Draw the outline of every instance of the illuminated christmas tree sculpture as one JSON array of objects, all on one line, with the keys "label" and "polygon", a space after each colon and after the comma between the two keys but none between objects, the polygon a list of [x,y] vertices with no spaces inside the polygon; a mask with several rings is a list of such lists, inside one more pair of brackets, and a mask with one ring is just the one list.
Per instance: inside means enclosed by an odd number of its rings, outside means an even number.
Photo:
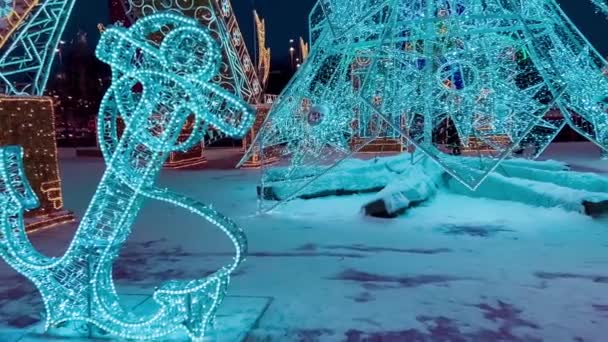
[{"label": "illuminated christmas tree sculpture", "polygon": [[[144,18],[128,30],[116,26],[105,31],[97,49],[97,56],[112,67],[112,84],[102,101],[98,117],[99,138],[107,169],[68,249],[61,258],[44,257],[30,243],[24,231],[22,216],[25,211],[36,207],[37,201],[24,174],[21,149],[17,146],[0,148],[0,255],[14,268],[33,282],[41,292],[46,310],[46,329],[70,321],[88,322],[119,339],[144,339],[161,338],[181,330],[196,340],[205,335],[224,296],[232,273],[242,261],[247,248],[245,235],[233,222],[206,205],[156,186],[157,178],[169,154],[174,151],[187,149],[201,140],[209,124],[231,136],[240,137],[249,129],[254,117],[248,105],[210,81],[219,72],[221,52],[208,30],[200,26],[197,21],[173,14],[157,14]],[[237,249],[233,263],[205,277],[190,281],[170,281],[159,287],[152,295],[159,309],[144,316],[122,309],[112,276],[112,266],[131,231],[136,217],[146,200],[157,200],[192,212],[223,231]],[[178,140],[184,123],[193,116],[194,120],[193,134],[184,141]],[[118,126],[124,126],[122,133],[118,133]],[[133,89],[138,87],[142,88],[141,93]]]},{"label": "illuminated christmas tree sculpture", "polygon": [[[342,160],[362,150],[369,144],[387,137],[407,141],[409,150],[434,159],[449,173],[473,190],[506,158],[521,153],[533,158],[540,154],[564,126],[568,125],[604,149],[608,148],[608,79],[602,72],[607,63],[587,41],[553,0],[319,0],[310,16],[311,54],[276,102],[249,154],[261,151],[265,158],[282,157],[283,167],[264,170],[263,183],[290,182],[295,193],[329,171]],[[459,158],[476,157],[473,170],[459,167]],[[593,0],[602,8],[603,0]]]}]

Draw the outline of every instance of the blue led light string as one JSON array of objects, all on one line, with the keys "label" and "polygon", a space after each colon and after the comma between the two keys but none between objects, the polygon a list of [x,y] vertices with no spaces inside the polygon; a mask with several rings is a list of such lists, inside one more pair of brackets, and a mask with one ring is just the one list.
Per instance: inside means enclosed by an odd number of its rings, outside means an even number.
[{"label": "blue led light string", "polygon": [[[60,258],[48,258],[38,253],[29,242],[23,227],[23,212],[36,206],[36,199],[24,177],[20,149],[16,147],[0,148],[0,209],[3,237],[0,247],[2,257],[37,286],[45,303],[47,329],[69,320],[88,322],[119,338],[140,339],[161,338],[182,329],[194,340],[204,337],[226,292],[231,274],[243,260],[247,249],[247,242],[243,231],[230,220],[209,207],[192,199],[156,187],[155,183],[162,166],[171,152],[188,149],[200,141],[207,126],[211,125],[231,136],[241,137],[253,122],[254,114],[247,104],[210,82],[219,69],[220,51],[209,32],[194,20],[173,14],[155,14],[141,20],[129,30],[119,27],[108,28],[103,34],[96,52],[98,58],[112,66],[113,82],[102,101],[99,113],[99,139],[107,167],[98,188],[66,253]],[[236,250],[234,261],[207,277],[189,281],[169,281],[154,291],[153,298],[161,309],[148,315],[135,315],[121,308],[112,277],[112,266],[122,246],[130,234],[135,218],[146,200],[157,200],[186,209],[221,229],[229,237]],[[183,126],[191,115],[196,118],[194,134],[184,142],[177,141]],[[124,130],[118,133],[119,119],[124,123]],[[133,91],[136,86],[141,87],[141,92]]]},{"label": "blue led light string", "polygon": [[608,2],[605,0],[590,0],[592,4],[596,7],[597,11],[602,13],[606,15],[608,15]]},{"label": "blue led light string", "polygon": [[13,2],[13,0],[1,0],[0,3],[0,18],[4,18],[5,17],[12,12]]},{"label": "blue led light string", "polygon": [[0,47],[0,91],[10,95],[30,95],[41,96],[44,92],[55,56],[57,48],[76,0],[39,0],[33,9],[13,24],[18,26]]}]

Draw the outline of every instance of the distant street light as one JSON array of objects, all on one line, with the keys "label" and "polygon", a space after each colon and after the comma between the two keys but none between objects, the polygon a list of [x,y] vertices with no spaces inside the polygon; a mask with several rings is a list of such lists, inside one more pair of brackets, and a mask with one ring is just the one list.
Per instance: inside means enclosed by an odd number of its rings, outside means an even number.
[{"label": "distant street light", "polygon": [[294,55],[295,49],[293,46],[289,48],[290,56],[290,66],[293,71],[294,65]]}]

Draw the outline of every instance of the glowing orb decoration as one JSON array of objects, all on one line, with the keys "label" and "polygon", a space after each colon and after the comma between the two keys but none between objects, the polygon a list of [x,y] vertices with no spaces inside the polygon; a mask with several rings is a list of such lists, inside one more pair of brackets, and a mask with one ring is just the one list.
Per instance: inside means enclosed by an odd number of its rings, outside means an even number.
[{"label": "glowing orb decoration", "polygon": [[312,126],[316,126],[320,124],[323,120],[329,113],[330,109],[326,106],[321,105],[317,105],[312,107],[307,116],[308,124]]},{"label": "glowing orb decoration", "polygon": [[[210,207],[181,195],[156,187],[156,180],[170,152],[187,149],[199,142],[208,124],[236,138],[246,133],[253,121],[254,114],[247,104],[209,81],[219,72],[221,52],[208,30],[200,26],[197,21],[172,14],[157,14],[142,19],[129,30],[119,27],[108,28],[103,34],[96,51],[98,58],[112,66],[112,85],[103,98],[99,113],[99,138],[107,169],[68,249],[61,258],[45,257],[34,249],[24,231],[23,212],[37,207],[37,199],[24,175],[20,147],[0,147],[0,256],[37,286],[43,298],[46,310],[46,328],[53,327],[68,321],[88,322],[121,339],[158,339],[183,329],[194,340],[205,335],[226,292],[231,274],[243,260],[247,247],[246,236],[233,222]],[[146,200],[157,200],[192,212],[223,231],[236,248],[234,262],[207,276],[192,280],[169,281],[154,291],[153,298],[159,307],[158,311],[145,315],[135,314],[122,308],[112,279],[112,266],[122,246],[130,234],[136,217]],[[178,139],[183,126],[191,116],[195,121],[192,135],[183,141]],[[125,129],[118,133],[119,120]]]}]

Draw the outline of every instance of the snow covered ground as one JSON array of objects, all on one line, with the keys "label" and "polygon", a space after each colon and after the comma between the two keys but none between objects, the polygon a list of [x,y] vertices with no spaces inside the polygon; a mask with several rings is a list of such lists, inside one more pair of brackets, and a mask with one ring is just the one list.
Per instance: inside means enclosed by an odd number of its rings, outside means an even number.
[{"label": "snow covered ground", "polygon": [[[249,237],[250,253],[248,259],[232,280],[230,296],[271,296],[275,299],[251,336],[253,341],[606,341],[608,317],[608,219],[597,220],[558,209],[535,208],[521,204],[477,199],[445,194],[395,220],[370,219],[360,215],[360,207],[374,195],[292,201],[271,214],[256,215],[255,187],[259,172],[229,169],[238,160],[238,152],[227,150],[210,151],[210,168],[196,171],[167,171],[162,176],[161,185],[212,204],[244,227]],[[149,293],[164,281],[173,278],[196,278],[227,262],[232,252],[226,238],[189,214],[163,204],[149,203],[140,216],[133,234],[123,250],[115,270],[115,276],[122,293]],[[39,297],[32,285],[0,262],[0,323],[23,328],[36,322],[42,309]],[[102,160],[77,158],[64,151],[61,163],[66,207],[82,215],[103,171]],[[545,157],[567,161],[575,169],[608,173],[608,161],[599,161],[599,151],[586,143],[551,146]],[[73,235],[74,226],[36,233],[31,239],[45,253],[60,255]]]}]

